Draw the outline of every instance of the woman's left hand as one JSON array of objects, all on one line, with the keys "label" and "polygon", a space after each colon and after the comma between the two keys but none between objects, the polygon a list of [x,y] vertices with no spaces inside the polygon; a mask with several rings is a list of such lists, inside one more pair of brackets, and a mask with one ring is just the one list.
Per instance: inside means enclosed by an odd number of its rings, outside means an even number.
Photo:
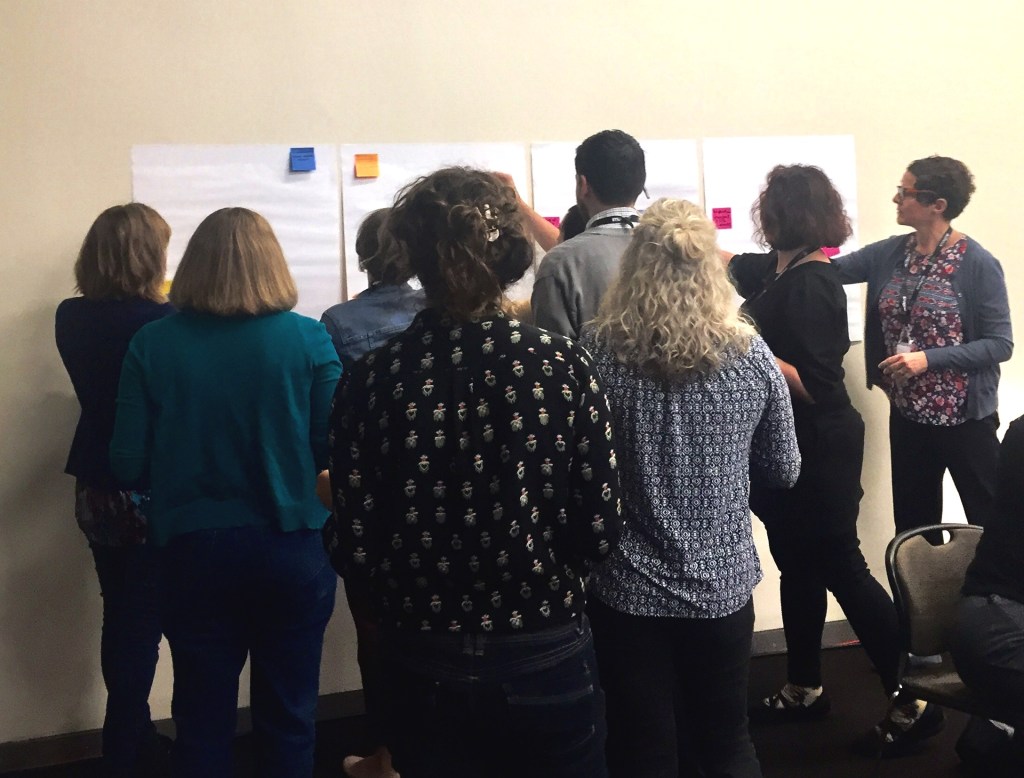
[{"label": "woman's left hand", "polygon": [[928,369],[927,355],[925,351],[914,351],[897,354],[889,357],[879,363],[879,369],[892,380],[897,383],[902,383],[910,378],[921,374]]}]

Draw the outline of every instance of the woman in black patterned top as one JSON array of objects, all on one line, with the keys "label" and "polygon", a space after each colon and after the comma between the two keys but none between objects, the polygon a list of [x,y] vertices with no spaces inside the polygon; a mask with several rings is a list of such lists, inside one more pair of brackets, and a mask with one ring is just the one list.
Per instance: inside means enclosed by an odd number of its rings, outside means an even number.
[{"label": "woman in black patterned top", "polygon": [[521,226],[514,192],[488,173],[452,167],[418,180],[399,195],[389,224],[426,290],[430,307],[418,315],[409,329],[359,361],[339,386],[332,422],[331,480],[334,488],[334,516],[324,533],[335,566],[344,577],[366,579],[379,594],[390,689],[391,749],[402,776],[432,775],[604,776],[603,703],[596,683],[589,626],[583,613],[582,575],[611,551],[619,532],[619,487],[609,410],[588,354],[569,340],[504,317],[500,308],[504,289],[517,280],[531,263],[531,248]]},{"label": "woman in black patterned top", "polygon": [[[795,488],[785,491],[754,486],[750,507],[764,523],[773,557],[780,571],[780,596],[787,647],[787,683],[774,695],[761,701],[752,713],[762,718],[811,719],[827,715],[831,703],[822,685],[820,646],[826,614],[826,591],[832,591],[878,672],[886,694],[896,691],[899,648],[896,611],[888,594],[872,575],[861,551],[857,530],[865,427],[845,388],[843,360],[849,346],[846,303],[837,270],[820,247],[842,245],[852,232],[841,197],[823,171],[815,167],[796,165],[774,167],[753,210],[764,243],[772,248],[771,253],[734,255],[728,265],[747,311],[772,351],[790,388],[797,435],[804,465]],[[933,730],[937,707],[921,720],[922,708],[910,700],[877,728],[874,737],[883,739],[880,747],[894,752]]]},{"label": "woman in black patterned top", "polygon": [[582,343],[590,349],[605,381],[620,440],[625,521],[620,545],[592,576],[588,603],[608,708],[610,773],[625,778],[701,774],[709,777],[758,778],[761,773],[747,727],[747,684],[754,619],[752,592],[761,575],[748,506],[749,482],[784,488],[796,481],[801,465],[785,383],[765,343],[737,312],[732,289],[717,254],[715,228],[697,206],[682,200],[660,200],[645,212],[624,255],[620,275],[606,297],[594,326],[585,330]]}]

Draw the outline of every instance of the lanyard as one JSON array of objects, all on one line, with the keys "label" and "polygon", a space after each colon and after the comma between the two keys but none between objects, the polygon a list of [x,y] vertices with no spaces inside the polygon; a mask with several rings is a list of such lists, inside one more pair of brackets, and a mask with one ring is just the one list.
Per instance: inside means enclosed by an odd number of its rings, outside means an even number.
[{"label": "lanyard", "polygon": [[911,277],[909,272],[911,257],[908,251],[904,264],[905,277],[901,285],[900,296],[900,304],[901,314],[906,318],[905,329],[909,329],[911,310],[928,275],[929,266],[939,255],[944,248],[952,233],[952,227],[948,227],[934,250],[926,259],[918,280],[912,294],[908,296],[908,283]]},{"label": "lanyard", "polygon": [[[781,271],[775,272],[771,268],[764,280],[762,288],[747,299],[744,305],[748,306],[755,301],[762,297],[778,279],[783,274],[799,261],[814,253],[819,248],[804,248],[795,254],[785,265]],[[777,258],[777,251],[775,254]]]},{"label": "lanyard", "polygon": [[618,215],[611,215],[598,219],[588,225],[587,229],[612,224],[620,224],[629,229],[633,229],[638,222],[640,218],[636,213],[628,216]]}]

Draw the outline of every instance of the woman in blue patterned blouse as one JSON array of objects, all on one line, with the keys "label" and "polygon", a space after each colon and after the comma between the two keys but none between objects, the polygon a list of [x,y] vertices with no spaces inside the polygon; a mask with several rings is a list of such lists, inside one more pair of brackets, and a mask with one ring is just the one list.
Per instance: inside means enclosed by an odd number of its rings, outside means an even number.
[{"label": "woman in blue patterned blouse", "polygon": [[786,384],[766,344],[737,312],[727,275],[718,258],[715,228],[697,206],[682,200],[660,200],[645,212],[624,255],[620,275],[603,302],[599,316],[582,337],[603,377],[621,447],[619,454],[624,501],[624,528],[619,547],[592,575],[588,611],[593,624],[602,685],[607,695],[610,774],[637,778],[683,774],[695,769],[703,775],[754,777],[762,775],[746,725],[747,681],[754,617],[751,593],[761,577],[748,508],[749,478],[771,487],[787,488],[795,482],[801,467]]},{"label": "woman in blue patterned blouse", "polygon": [[339,387],[332,416],[331,482],[334,488],[334,514],[324,531],[333,564],[347,580],[373,589],[379,604],[387,689],[388,744],[402,778],[421,776],[605,776],[603,702],[595,677],[592,638],[583,610],[582,576],[590,565],[606,558],[619,534],[619,482],[609,410],[589,356],[570,340],[506,317],[501,308],[504,290],[521,277],[533,258],[513,191],[489,173],[453,167],[420,179],[399,195],[388,223],[426,291],[428,305],[407,330],[358,361]]}]

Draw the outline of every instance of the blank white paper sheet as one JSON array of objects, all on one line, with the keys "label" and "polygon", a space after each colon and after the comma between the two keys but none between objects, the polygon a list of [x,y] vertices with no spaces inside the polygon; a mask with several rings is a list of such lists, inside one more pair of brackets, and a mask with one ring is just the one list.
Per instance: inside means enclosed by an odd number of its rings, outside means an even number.
[{"label": "blank white paper sheet", "polygon": [[341,299],[340,197],[336,145],[314,145],[315,171],[290,172],[290,145],[141,145],[132,148],[133,198],[156,209],[173,229],[168,252],[168,277],[172,277],[188,241],[198,224],[210,213],[224,207],[245,207],[260,213],[269,221],[282,247],[300,294],[296,311],[318,319],[324,310]]}]

